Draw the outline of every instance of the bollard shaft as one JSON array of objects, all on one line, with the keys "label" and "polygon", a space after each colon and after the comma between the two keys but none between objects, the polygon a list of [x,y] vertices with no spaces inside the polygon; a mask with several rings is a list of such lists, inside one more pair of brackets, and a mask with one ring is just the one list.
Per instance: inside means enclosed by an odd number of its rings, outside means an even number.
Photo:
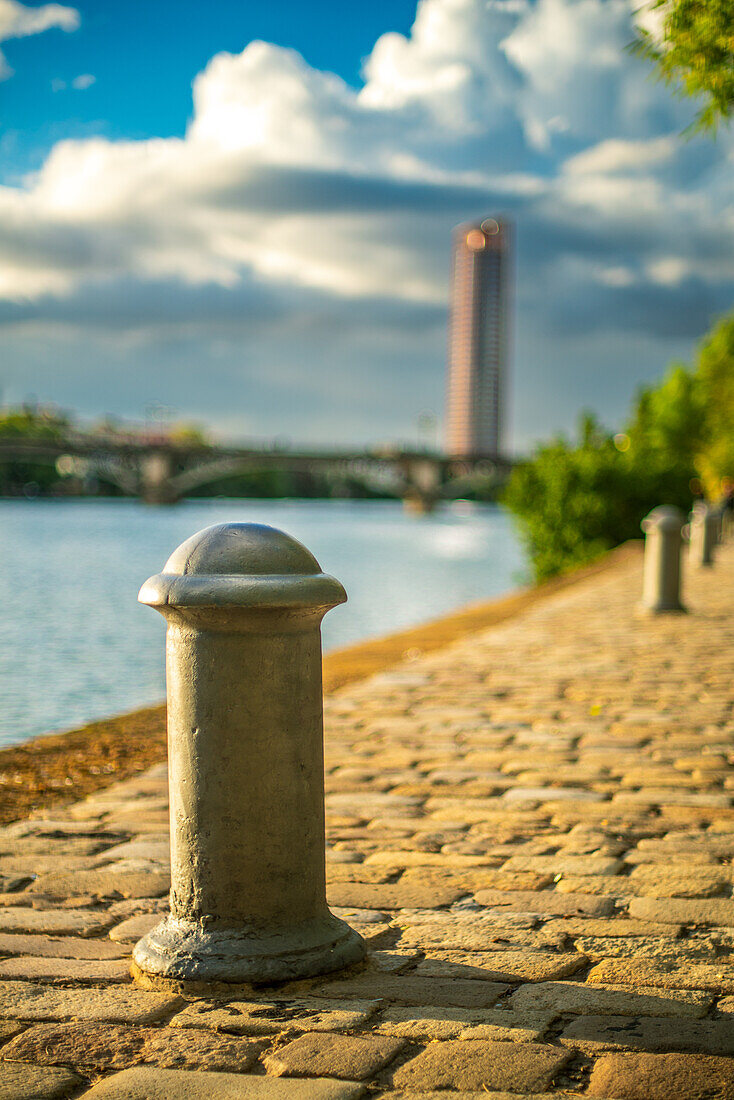
[{"label": "bollard shaft", "polygon": [[[325,848],[320,636],[317,622],[305,630],[283,634],[193,632],[185,628],[170,628],[167,643],[169,676],[172,684],[170,722],[171,753],[172,879],[171,912],[178,916],[226,918],[254,922],[266,928],[299,920],[325,907]],[[257,675],[243,676],[243,670],[257,671]]]},{"label": "bollard shaft", "polygon": [[709,506],[702,504],[692,511],[689,522],[689,542],[690,558],[693,565],[707,567],[713,565],[714,549],[717,539],[719,516]]}]

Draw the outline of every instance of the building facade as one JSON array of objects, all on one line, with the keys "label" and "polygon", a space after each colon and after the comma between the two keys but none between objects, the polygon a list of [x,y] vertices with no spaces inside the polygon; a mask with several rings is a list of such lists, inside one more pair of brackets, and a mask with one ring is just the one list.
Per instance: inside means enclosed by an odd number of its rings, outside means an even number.
[{"label": "building facade", "polygon": [[510,229],[507,222],[488,217],[479,223],[457,226],[453,238],[449,329],[446,450],[448,454],[460,457],[498,456],[503,444],[503,420],[507,369],[510,242]]}]

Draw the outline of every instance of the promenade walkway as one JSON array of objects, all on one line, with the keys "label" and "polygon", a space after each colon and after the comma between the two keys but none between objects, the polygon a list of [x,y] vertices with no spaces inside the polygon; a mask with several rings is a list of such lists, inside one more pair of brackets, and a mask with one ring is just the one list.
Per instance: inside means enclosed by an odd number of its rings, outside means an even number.
[{"label": "promenade walkway", "polygon": [[734,769],[734,546],[722,548],[714,568],[690,573],[683,592],[691,614],[639,619],[633,613],[641,588],[641,559],[627,558],[502,624],[329,696],[326,707],[329,902],[368,938],[372,953],[366,969],[278,988],[241,990],[227,1002],[195,1000],[137,988],[129,980],[130,948],[166,908],[168,835],[165,768],[160,767],[43,819],[22,821],[0,831],[0,1097],[4,1100],[83,1096],[92,1100],[346,1100],[361,1097],[482,1100],[578,1096],[617,1100],[734,1100]]}]

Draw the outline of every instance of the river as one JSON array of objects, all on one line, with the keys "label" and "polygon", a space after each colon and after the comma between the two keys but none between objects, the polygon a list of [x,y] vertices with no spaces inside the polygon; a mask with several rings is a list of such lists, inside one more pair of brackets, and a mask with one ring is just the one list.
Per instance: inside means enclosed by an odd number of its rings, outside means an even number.
[{"label": "river", "polygon": [[527,579],[527,562],[508,515],[496,505],[451,504],[424,518],[406,515],[398,501],[266,501],[217,499],[189,501],[171,508],[151,508],[134,501],[0,501],[0,702],[0,745],[12,744],[161,700],[164,695],[164,621],[157,613],[136,603],[138,588],[149,575],[160,571],[171,551],[188,536],[209,525],[230,520],[260,522],[279,527],[303,541],[327,571],[344,582],[350,601],[327,615],[323,627],[325,651],[440,616],[471,601],[499,596]]}]

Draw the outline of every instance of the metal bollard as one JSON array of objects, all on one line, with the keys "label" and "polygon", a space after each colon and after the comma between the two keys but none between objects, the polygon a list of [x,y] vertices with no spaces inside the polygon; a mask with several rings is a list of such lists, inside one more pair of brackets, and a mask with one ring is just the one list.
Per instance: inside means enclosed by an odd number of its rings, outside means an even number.
[{"label": "metal bollard", "polygon": [[218,983],[282,982],[343,968],[364,958],[365,943],[347,924],[331,914],[326,904],[321,621],[327,611],[347,598],[341,583],[324,573],[305,546],[284,533],[263,525],[230,523],[209,527],[184,542],[170,557],[162,573],[147,580],[138,599],[162,613],[167,621],[167,682],[172,885],[170,915],[136,944],[133,976],[149,985],[215,989]]},{"label": "metal bollard", "polygon": [[714,548],[717,540],[720,521],[719,514],[704,502],[694,506],[689,518],[689,553],[692,564],[696,566],[711,566],[713,562]]},{"label": "metal bollard", "polygon": [[683,515],[676,507],[662,506],[653,509],[642,522],[641,527],[645,534],[644,579],[641,609],[648,613],[682,612],[686,610],[680,600],[680,564],[682,537]]}]

